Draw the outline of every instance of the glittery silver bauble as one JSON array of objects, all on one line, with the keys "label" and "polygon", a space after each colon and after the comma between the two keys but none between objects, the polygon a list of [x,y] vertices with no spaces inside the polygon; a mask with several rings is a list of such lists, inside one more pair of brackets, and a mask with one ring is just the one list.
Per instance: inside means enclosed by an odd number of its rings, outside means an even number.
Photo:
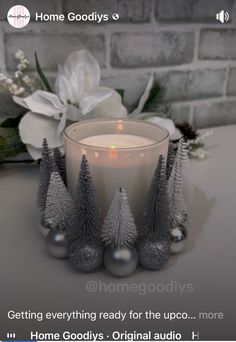
[{"label": "glittery silver bauble", "polygon": [[54,257],[64,259],[62,258],[67,258],[69,254],[69,243],[66,237],[66,232],[64,231],[60,231],[56,229],[50,229],[49,233],[48,233],[46,238],[47,240],[47,245],[49,253]]},{"label": "glittery silver bauble", "polygon": [[44,223],[39,222],[38,227],[39,225],[39,230],[43,237],[46,237],[48,234],[50,230],[50,228],[45,226],[45,225],[42,224]]},{"label": "glittery silver bauble", "polygon": [[137,246],[138,253],[139,257],[139,261],[142,266],[147,269],[156,270],[160,269],[164,264],[166,264],[169,258],[170,250],[169,252],[170,246],[170,241],[169,237],[165,236],[160,236],[157,234],[151,234],[147,236],[142,238],[141,238]]},{"label": "glittery silver bauble", "polygon": [[103,261],[104,250],[102,244],[99,242],[94,241],[84,242],[79,240],[75,240],[72,244],[70,248],[70,254],[69,256],[71,265],[76,269],[82,272],[87,272],[85,273],[91,272],[99,268],[101,265]]},{"label": "glittery silver bauble", "polygon": [[184,226],[177,226],[173,228],[172,228],[170,232],[171,238],[170,252],[173,254],[176,254],[182,252],[186,245],[187,232]]},{"label": "glittery silver bauble", "polygon": [[113,247],[115,248],[108,247],[105,252],[104,261],[105,266],[108,271],[114,275],[120,277],[126,276],[133,272],[136,268],[138,263],[138,257],[136,249],[132,246],[128,247]]}]

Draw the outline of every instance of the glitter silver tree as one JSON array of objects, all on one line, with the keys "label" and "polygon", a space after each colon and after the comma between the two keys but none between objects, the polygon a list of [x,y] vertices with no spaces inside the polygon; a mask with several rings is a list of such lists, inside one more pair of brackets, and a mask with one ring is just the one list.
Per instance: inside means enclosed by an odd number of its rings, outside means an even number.
[{"label": "glitter silver tree", "polygon": [[66,169],[65,158],[58,147],[56,148],[54,148],[53,151],[54,160],[57,166],[62,179],[65,185],[67,184],[66,181]]},{"label": "glitter silver tree", "polygon": [[189,158],[188,143],[187,139],[183,137],[183,138],[180,139],[178,147],[177,155],[178,157],[181,161],[182,177],[183,191],[183,195],[186,206],[187,208],[189,205],[192,201],[192,194],[193,190],[191,177],[190,173]]},{"label": "glitter silver tree", "polygon": [[175,152],[175,144],[170,141],[169,143],[167,159],[166,170],[167,180],[168,180],[171,174],[171,173],[174,163],[176,153]]},{"label": "glitter silver tree", "polygon": [[184,138],[180,138],[179,144],[175,160],[170,177],[168,183],[168,191],[171,213],[171,226],[173,227],[179,224],[181,224],[185,226],[188,221],[187,207],[186,204],[188,200],[190,191],[190,185],[187,174],[188,165],[189,161],[188,157],[187,142]]},{"label": "glitter silver tree", "polygon": [[45,210],[44,219],[47,225],[52,229],[57,229],[61,231],[71,230],[73,222],[74,216],[74,208],[72,199],[62,179],[56,166],[54,164],[50,179],[46,202],[46,206]]},{"label": "glitter silver tree", "polygon": [[97,204],[96,202],[94,185],[90,174],[88,162],[84,154],[82,158],[81,166],[78,183],[76,190],[75,197],[75,217],[74,221],[73,226],[70,232],[70,239],[73,240],[80,239],[84,241],[100,239],[100,230],[98,212]]},{"label": "glitter silver tree", "polygon": [[106,245],[113,247],[119,247],[129,246],[134,244],[137,238],[137,230],[131,210],[129,206],[127,195],[124,189],[121,188],[115,192],[115,193],[106,217],[102,229],[102,239]]},{"label": "glitter silver tree", "polygon": [[40,165],[40,175],[38,191],[37,200],[37,204],[42,214],[42,221],[44,221],[43,216],[44,211],[46,207],[46,202],[47,194],[50,178],[50,177],[52,170],[52,160],[48,145],[47,139],[43,139],[42,153]]},{"label": "glitter silver tree", "polygon": [[157,233],[161,235],[168,235],[170,227],[170,208],[169,203],[167,182],[166,173],[166,163],[164,158],[161,154],[147,195],[144,211],[143,222],[143,230],[145,235],[152,233]]}]

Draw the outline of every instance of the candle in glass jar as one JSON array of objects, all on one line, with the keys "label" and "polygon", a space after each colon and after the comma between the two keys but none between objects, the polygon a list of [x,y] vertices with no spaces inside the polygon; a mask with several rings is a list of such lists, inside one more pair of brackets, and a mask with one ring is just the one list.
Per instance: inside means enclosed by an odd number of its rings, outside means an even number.
[{"label": "candle in glass jar", "polygon": [[156,125],[141,121],[133,120],[85,120],[67,127],[64,134],[65,140],[65,150],[67,173],[67,179],[69,191],[74,195],[77,184],[82,156],[85,154],[88,160],[96,191],[97,202],[103,219],[108,209],[115,191],[121,187],[125,188],[128,196],[129,203],[134,215],[137,225],[140,221],[143,211],[145,198],[157,163],[160,155],[166,155],[168,148],[168,132]]}]

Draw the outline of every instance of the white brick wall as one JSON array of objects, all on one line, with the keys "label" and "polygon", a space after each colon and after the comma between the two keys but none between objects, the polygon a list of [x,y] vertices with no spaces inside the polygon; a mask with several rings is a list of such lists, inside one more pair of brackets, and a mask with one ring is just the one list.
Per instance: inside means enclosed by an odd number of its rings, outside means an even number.
[{"label": "white brick wall", "polygon": [[[236,123],[236,0],[93,0],[21,0],[21,4],[25,5],[31,12],[40,11],[51,13],[67,13],[71,11],[79,13],[89,13],[94,12],[111,14],[115,11],[121,15],[118,22],[100,24],[88,23],[71,23],[66,21],[62,23],[38,23],[33,20],[25,29],[18,30],[9,26],[5,19],[8,9],[17,2],[10,0],[0,0],[0,69],[14,70],[13,53],[19,48],[24,50],[31,62],[31,68],[34,69],[33,52],[37,51],[41,63],[50,77],[54,78],[57,63],[62,63],[68,54],[77,49],[86,48],[95,56],[102,68],[102,83],[108,86],[125,89],[125,102],[129,106],[135,103],[142,92],[151,74],[165,83],[167,87],[167,98],[172,104],[173,119],[177,122],[188,121],[192,123],[197,127]],[[14,115],[17,109],[4,99],[1,93],[0,116]],[[230,23],[222,24],[215,20],[215,14],[223,9],[230,12]]]}]

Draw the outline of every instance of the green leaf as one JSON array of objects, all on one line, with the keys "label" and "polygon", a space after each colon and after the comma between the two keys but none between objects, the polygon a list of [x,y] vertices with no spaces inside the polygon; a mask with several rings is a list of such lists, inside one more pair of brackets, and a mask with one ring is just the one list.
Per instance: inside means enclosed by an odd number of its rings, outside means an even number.
[{"label": "green leaf", "polygon": [[53,93],[53,91],[48,80],[45,75],[44,72],[43,72],[38,60],[37,54],[38,53],[34,52],[36,67],[36,69],[42,84],[46,91],[47,90],[49,92]]},{"label": "green leaf", "polygon": [[26,152],[25,146],[21,141],[19,134],[17,129],[11,128],[10,127],[6,128],[0,127],[0,162],[4,161],[4,159],[16,156],[17,155],[22,152]]},{"label": "green leaf", "polygon": [[192,141],[194,142],[190,142],[189,146],[189,150],[191,151],[195,151],[201,148],[204,148],[205,144],[202,142],[198,142]]},{"label": "green leaf", "polygon": [[2,122],[2,125],[1,123],[0,127],[7,128],[7,127],[10,128],[17,128],[21,119],[24,114],[20,114],[20,115],[14,118],[9,118]]},{"label": "green leaf", "polygon": [[153,86],[151,90],[148,98],[144,106],[143,111],[147,111],[149,112],[153,111],[157,111],[160,105],[163,104],[163,100],[165,95],[166,89],[166,87],[161,83],[157,81],[156,81]]},{"label": "green leaf", "polygon": [[124,89],[116,89],[116,92],[121,96],[122,102],[124,98]]}]

